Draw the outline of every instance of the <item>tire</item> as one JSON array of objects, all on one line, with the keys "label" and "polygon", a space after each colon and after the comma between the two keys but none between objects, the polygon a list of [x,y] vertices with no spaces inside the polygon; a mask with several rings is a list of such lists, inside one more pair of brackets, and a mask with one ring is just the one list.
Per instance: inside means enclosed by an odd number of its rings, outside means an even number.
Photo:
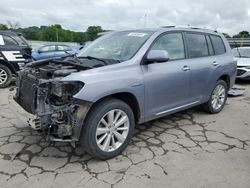
[{"label": "tire", "polygon": [[10,84],[12,80],[12,73],[10,69],[6,66],[0,64],[0,88],[4,88],[10,85]]},{"label": "tire", "polygon": [[[82,130],[81,139],[81,143],[85,150],[91,155],[95,157],[100,159],[105,160],[112,158],[122,153],[122,152],[127,146],[133,134],[135,125],[134,115],[132,110],[127,104],[120,100],[111,98],[98,103],[93,106],[87,116],[84,124]],[[122,121],[123,119],[125,123],[118,126]],[[118,119],[115,121],[116,117]]]},{"label": "tire", "polygon": [[[210,97],[209,101],[202,105],[203,108],[205,112],[212,114],[215,114],[220,112],[223,108],[227,100],[228,87],[225,81],[223,80],[218,80],[216,83],[216,84]],[[221,95],[218,94],[221,93]],[[215,105],[218,104],[218,106]]]}]

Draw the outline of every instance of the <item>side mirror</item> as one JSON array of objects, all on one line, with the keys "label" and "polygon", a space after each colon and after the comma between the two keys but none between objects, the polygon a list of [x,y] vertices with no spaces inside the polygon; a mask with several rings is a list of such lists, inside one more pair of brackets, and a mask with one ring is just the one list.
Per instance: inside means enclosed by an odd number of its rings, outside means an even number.
[{"label": "side mirror", "polygon": [[150,50],[147,55],[145,60],[147,63],[151,63],[158,62],[158,63],[165,62],[169,60],[169,55],[167,51],[165,50]]}]

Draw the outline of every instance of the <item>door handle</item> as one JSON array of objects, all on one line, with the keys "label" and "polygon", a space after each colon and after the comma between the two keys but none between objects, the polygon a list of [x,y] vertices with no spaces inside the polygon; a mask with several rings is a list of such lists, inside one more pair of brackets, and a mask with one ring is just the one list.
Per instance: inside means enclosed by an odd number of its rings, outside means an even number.
[{"label": "door handle", "polygon": [[183,68],[183,71],[189,71],[190,69],[186,64]]},{"label": "door handle", "polygon": [[215,61],[213,61],[213,66],[218,66],[219,64]]}]

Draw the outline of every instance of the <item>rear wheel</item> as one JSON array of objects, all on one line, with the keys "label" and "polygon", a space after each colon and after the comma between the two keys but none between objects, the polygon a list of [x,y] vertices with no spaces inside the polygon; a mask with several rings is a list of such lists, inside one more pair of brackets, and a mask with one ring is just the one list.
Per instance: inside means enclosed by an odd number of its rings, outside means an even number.
[{"label": "rear wheel", "polygon": [[0,65],[0,88],[2,88],[6,87],[10,84],[12,79],[12,75],[11,70],[7,67],[3,65]]},{"label": "rear wheel", "polygon": [[91,109],[83,126],[82,135],[81,141],[84,148],[87,152],[96,157],[104,160],[112,158],[122,153],[122,152],[127,146],[133,134],[135,124],[134,120],[134,116],[132,110],[127,104],[120,100],[114,99],[110,99],[101,102],[95,106]]},{"label": "rear wheel", "polygon": [[226,102],[227,98],[228,88],[226,82],[222,80],[218,80],[210,98],[209,101],[204,104],[203,105],[203,109],[207,112],[212,114],[219,113],[223,108]]}]

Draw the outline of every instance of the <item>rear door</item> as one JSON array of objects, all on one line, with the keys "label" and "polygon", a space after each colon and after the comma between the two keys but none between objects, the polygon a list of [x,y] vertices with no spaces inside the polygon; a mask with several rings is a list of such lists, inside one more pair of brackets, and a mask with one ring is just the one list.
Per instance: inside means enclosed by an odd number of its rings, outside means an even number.
[{"label": "rear door", "polygon": [[22,49],[16,41],[10,36],[3,34],[4,35],[0,35],[0,59],[6,60],[6,61],[10,62],[14,62],[13,66],[18,70],[18,63],[24,62],[25,60],[25,59],[21,51]]},{"label": "rear door", "polygon": [[152,45],[151,49],[156,50],[167,50],[170,58],[169,61],[161,63],[155,63],[142,66],[144,74],[145,94],[145,103],[146,119],[152,119],[156,117],[164,115],[176,110],[180,107],[189,103],[188,94],[189,96],[190,82],[190,74],[188,68],[186,64],[185,55],[185,51],[182,33],[180,32],[175,33],[166,33],[157,38],[153,45]]},{"label": "rear door", "polygon": [[215,66],[212,64],[216,62],[214,57],[213,55],[214,53],[212,47],[211,42],[209,38],[206,34],[202,33],[194,32],[185,32],[185,42],[186,40],[188,58],[187,63],[190,68],[190,91],[189,96],[190,94],[190,99],[194,102],[198,102],[202,100],[208,93],[209,89],[211,86],[211,79],[213,76],[213,74]]}]

